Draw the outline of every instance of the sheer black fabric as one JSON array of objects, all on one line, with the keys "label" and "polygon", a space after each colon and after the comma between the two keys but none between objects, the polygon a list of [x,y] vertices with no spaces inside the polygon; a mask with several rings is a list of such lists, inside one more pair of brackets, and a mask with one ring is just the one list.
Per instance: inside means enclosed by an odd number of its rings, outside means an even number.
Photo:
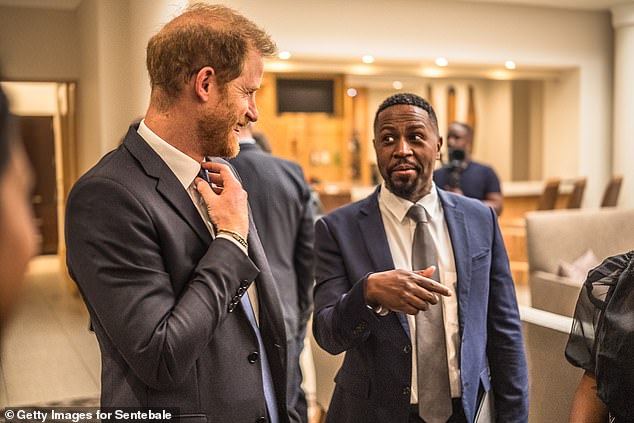
[{"label": "sheer black fabric", "polygon": [[590,271],[581,291],[576,307],[572,329],[566,349],[566,357],[571,364],[582,368],[596,376],[599,397],[604,401],[618,422],[634,422],[634,344],[634,250],[630,252],[607,258],[602,264]]}]

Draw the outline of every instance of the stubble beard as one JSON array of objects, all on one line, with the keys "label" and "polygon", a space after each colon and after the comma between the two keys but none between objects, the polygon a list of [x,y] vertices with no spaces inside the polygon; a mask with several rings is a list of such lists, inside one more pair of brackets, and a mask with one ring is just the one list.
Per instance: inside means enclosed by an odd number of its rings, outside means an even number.
[{"label": "stubble beard", "polygon": [[215,157],[232,158],[236,156],[240,150],[239,148],[238,135],[233,131],[240,121],[240,117],[231,112],[236,109],[230,102],[224,94],[220,102],[214,110],[205,112],[202,117],[198,118],[196,128],[198,141],[200,145],[200,149],[205,157]]}]

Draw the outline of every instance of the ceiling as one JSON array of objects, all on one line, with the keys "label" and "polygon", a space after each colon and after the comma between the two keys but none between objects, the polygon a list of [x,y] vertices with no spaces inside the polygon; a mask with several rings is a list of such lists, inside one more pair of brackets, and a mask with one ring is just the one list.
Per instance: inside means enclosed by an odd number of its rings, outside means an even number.
[{"label": "ceiling", "polygon": [[[546,7],[583,10],[607,10],[612,6],[622,3],[634,3],[634,0],[460,0],[475,3],[490,3],[516,5],[528,5]],[[11,6],[71,10],[75,10],[82,0],[0,0],[0,6]]]},{"label": "ceiling", "polygon": [[546,7],[581,10],[608,10],[614,5],[626,3],[634,3],[634,0],[460,0],[463,1],[477,3],[489,3],[513,5],[524,5]]},{"label": "ceiling", "polygon": [[76,9],[83,0],[0,0],[0,6],[6,6],[25,7],[34,8],[49,9],[72,10]]}]

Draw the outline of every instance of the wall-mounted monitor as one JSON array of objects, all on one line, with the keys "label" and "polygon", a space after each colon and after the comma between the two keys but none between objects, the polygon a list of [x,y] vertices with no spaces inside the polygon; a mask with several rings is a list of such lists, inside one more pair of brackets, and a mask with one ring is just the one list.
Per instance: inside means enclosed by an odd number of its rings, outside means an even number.
[{"label": "wall-mounted monitor", "polygon": [[278,113],[318,113],[335,114],[335,81],[332,79],[309,79],[287,78],[278,76],[276,80],[277,108]]}]

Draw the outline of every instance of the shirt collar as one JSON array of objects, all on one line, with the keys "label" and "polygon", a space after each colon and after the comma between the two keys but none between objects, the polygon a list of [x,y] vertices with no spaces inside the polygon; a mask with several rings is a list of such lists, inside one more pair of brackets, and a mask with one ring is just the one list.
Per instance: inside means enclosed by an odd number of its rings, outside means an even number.
[{"label": "shirt collar", "polygon": [[239,140],[239,144],[256,144],[256,140],[253,138],[240,138]]},{"label": "shirt collar", "polygon": [[137,132],[162,159],[173,172],[185,189],[188,189],[200,171],[201,164],[192,158],[176,148],[161,138],[151,130],[147,126],[142,119]]},{"label": "shirt collar", "polygon": [[[410,208],[414,203],[408,200],[402,198],[389,191],[383,182],[379,195],[379,203],[383,205],[392,215],[402,224]],[[424,207],[427,212],[430,216],[431,220],[435,220],[441,215],[442,211],[435,183],[432,181],[430,192],[418,201],[417,203]]]}]

